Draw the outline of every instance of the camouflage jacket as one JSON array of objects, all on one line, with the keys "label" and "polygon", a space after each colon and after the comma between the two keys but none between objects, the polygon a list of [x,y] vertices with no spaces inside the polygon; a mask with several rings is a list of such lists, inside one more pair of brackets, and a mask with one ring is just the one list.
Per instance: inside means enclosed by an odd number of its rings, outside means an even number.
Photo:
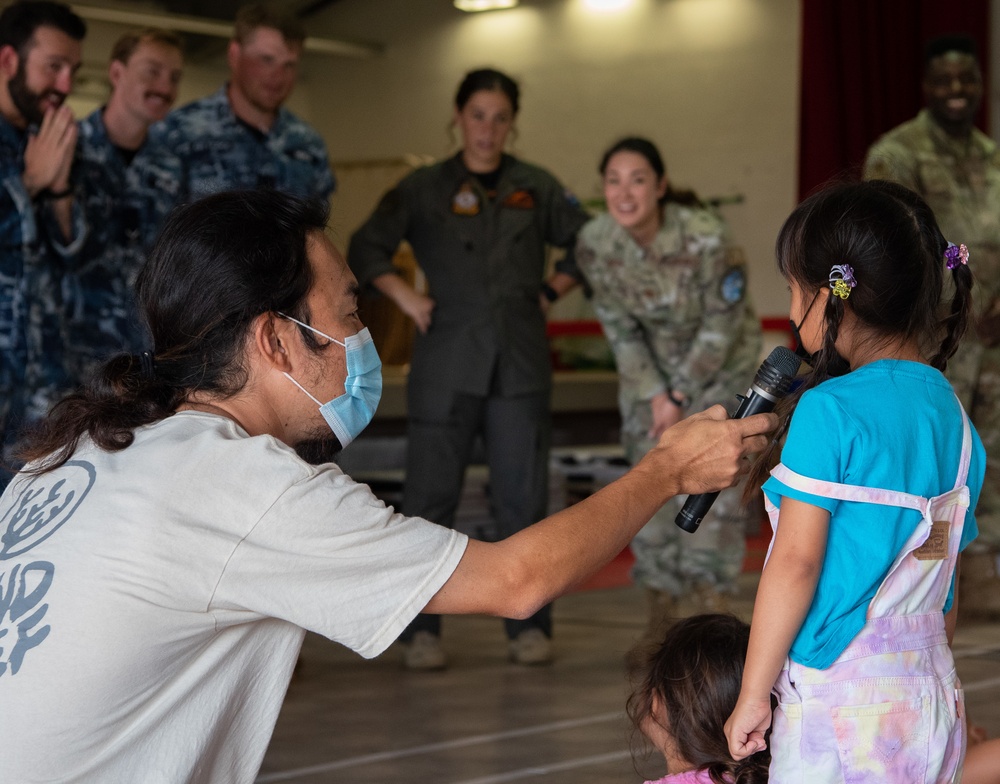
[{"label": "camouflage jacket", "polygon": [[37,418],[66,386],[59,324],[61,307],[60,286],[66,263],[81,247],[86,235],[85,223],[79,205],[74,205],[71,239],[64,241],[51,211],[44,202],[33,203],[22,182],[23,156],[27,136],[0,117],[0,364],[0,393],[7,398],[17,395],[29,418]]},{"label": "camouflage jacket", "polygon": [[129,162],[110,140],[102,119],[102,110],[98,109],[79,123],[80,132],[73,175],[89,229],[87,240],[63,280],[65,318],[63,326],[68,366],[78,381],[82,372],[112,353],[123,350],[134,352],[146,347],[147,341],[138,322],[133,290],[137,275],[166,217],[179,198],[182,179],[182,160],[170,150],[148,139]]},{"label": "camouflage jacket", "polygon": [[285,108],[281,108],[272,128],[265,134],[243,122],[233,113],[224,84],[217,92],[173,112],[152,130],[153,138],[175,152],[184,162],[184,200],[230,189],[268,187],[298,196],[328,198],[336,188],[324,143],[316,131]]},{"label": "camouflage jacket", "polygon": [[980,308],[987,308],[1000,294],[1000,151],[991,139],[974,128],[968,141],[956,139],[941,129],[925,108],[915,118],[890,131],[875,142],[868,151],[864,172],[865,179],[885,179],[894,181],[919,193],[931,208],[946,239],[957,244],[964,243],[969,247],[976,280],[977,300]]},{"label": "camouflage jacket", "polygon": [[646,401],[669,388],[686,396],[694,410],[722,400],[703,399],[705,390],[720,383],[733,394],[749,384],[761,351],[761,329],[746,292],[746,265],[741,249],[729,245],[728,231],[722,219],[714,212],[667,203],[660,231],[649,248],[641,248],[609,214],[600,214],[580,231],[576,255],[577,264],[592,290],[593,305],[615,355],[620,382],[619,398],[624,410],[636,401]]}]

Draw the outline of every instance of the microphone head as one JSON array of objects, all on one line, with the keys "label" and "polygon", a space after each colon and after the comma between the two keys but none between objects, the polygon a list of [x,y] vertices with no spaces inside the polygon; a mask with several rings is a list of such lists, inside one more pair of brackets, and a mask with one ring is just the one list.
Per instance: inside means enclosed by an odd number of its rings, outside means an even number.
[{"label": "microphone head", "polygon": [[786,394],[800,367],[801,359],[792,351],[784,346],[778,346],[772,351],[759,368],[754,379],[754,385],[775,398],[781,398]]}]

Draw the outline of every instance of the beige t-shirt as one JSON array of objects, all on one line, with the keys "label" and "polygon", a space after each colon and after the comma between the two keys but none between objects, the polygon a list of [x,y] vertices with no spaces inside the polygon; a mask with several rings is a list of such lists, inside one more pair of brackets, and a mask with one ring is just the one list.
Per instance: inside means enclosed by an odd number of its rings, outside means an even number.
[{"label": "beige t-shirt", "polygon": [[0,782],[253,782],[267,745],[306,629],[322,634],[370,658],[384,650],[449,578],[464,553],[467,537],[426,521],[400,516],[332,465],[312,467],[271,436],[251,437],[229,419],[187,411],[137,431],[133,446],[111,454],[85,443],[65,466],[38,477],[17,477],[0,501]]}]

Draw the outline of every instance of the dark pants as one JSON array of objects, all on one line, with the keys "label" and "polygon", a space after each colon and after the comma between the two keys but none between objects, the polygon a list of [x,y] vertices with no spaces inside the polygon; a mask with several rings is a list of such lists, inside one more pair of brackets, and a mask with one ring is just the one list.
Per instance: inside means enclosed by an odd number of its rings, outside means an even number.
[{"label": "dark pants", "polygon": [[[405,515],[421,517],[453,529],[466,468],[469,463],[476,436],[481,434],[485,443],[489,473],[491,507],[499,539],[506,538],[546,516],[548,500],[548,459],[551,427],[549,409],[550,392],[510,397],[455,394],[450,409],[442,422],[411,411],[408,433],[407,465],[402,510]],[[512,639],[528,628],[538,628],[551,637],[551,603],[526,620],[505,619],[506,634]],[[406,643],[417,630],[440,634],[440,616],[420,614],[399,638]]]}]

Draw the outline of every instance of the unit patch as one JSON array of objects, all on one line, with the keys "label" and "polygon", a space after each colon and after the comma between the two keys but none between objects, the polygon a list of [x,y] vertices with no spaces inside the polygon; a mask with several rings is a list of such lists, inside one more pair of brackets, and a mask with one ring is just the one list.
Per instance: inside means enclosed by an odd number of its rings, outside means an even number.
[{"label": "unit patch", "polygon": [[470,182],[466,182],[461,185],[459,189],[455,194],[452,201],[452,212],[457,215],[472,216],[477,215],[480,211],[480,199]]},{"label": "unit patch", "polygon": [[732,267],[723,275],[720,285],[720,294],[722,299],[726,302],[732,304],[738,303],[744,298],[746,291],[746,276],[743,267]]},{"label": "unit patch", "polygon": [[535,201],[532,191],[525,189],[518,189],[509,194],[504,200],[501,206],[517,209],[533,209],[535,206]]}]

